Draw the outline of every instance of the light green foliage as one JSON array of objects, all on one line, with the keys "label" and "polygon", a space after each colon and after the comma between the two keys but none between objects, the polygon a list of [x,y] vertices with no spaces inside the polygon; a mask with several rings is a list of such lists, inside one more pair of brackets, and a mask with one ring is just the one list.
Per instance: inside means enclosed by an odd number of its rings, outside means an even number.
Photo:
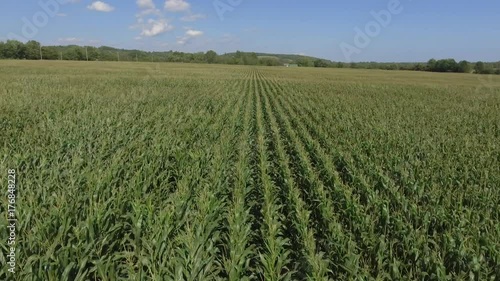
[{"label": "light green foliage", "polygon": [[8,169],[16,168],[18,180],[18,214],[16,275],[7,272],[6,195],[0,199],[0,280],[285,280],[497,280],[500,276],[500,79],[494,76],[484,81],[471,74],[447,74],[345,69],[275,68],[215,65],[81,62],[0,61],[0,180],[6,194]]}]

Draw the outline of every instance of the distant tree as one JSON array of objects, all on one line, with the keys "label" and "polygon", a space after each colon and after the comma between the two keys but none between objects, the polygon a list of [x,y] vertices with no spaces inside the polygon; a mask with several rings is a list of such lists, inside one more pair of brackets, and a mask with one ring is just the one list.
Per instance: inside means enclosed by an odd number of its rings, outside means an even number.
[{"label": "distant tree", "polygon": [[483,74],[483,72],[484,72],[486,68],[484,63],[480,61],[476,63],[474,69],[477,74]]},{"label": "distant tree", "polygon": [[489,74],[487,75],[492,74],[496,73],[495,72],[495,70],[493,68],[487,67],[479,74]]},{"label": "distant tree", "polygon": [[[99,49],[94,47],[87,47],[87,50],[89,61],[95,61],[100,60],[100,56]],[[132,60],[135,60],[136,57],[138,61],[139,59],[139,54],[135,53],[133,53],[132,56],[133,57]]]},{"label": "distant tree", "polygon": [[[102,48],[99,48],[99,60],[106,61],[115,61],[117,60],[117,56],[116,51],[109,48],[104,47],[100,47]],[[151,54],[147,57],[147,61],[151,62]],[[65,51],[64,57],[66,60],[66,53]]]},{"label": "distant tree", "polygon": [[[67,50],[64,54],[64,59],[71,60],[86,60],[84,50],[82,47],[74,45],[70,46],[69,46]],[[115,52],[115,59],[113,60],[117,60],[117,56]]]},{"label": "distant tree", "polygon": [[33,40],[29,40],[25,45],[26,51],[26,59],[33,60],[37,60],[41,59],[40,51],[41,45],[39,42]]},{"label": "distant tree", "polygon": [[324,61],[320,59],[318,59],[314,61],[314,67],[328,67],[328,64]]},{"label": "distant tree", "polygon": [[238,50],[239,51],[236,51],[234,58],[235,58],[235,62],[237,62],[234,64],[238,64],[243,65],[244,63],[244,53]]},{"label": "distant tree", "polygon": [[270,57],[263,57],[259,59],[259,64],[266,66],[278,66],[280,65],[280,61],[276,58]]},{"label": "distant tree", "polygon": [[437,61],[434,59],[430,59],[427,63],[427,70],[430,71],[436,71],[435,68],[436,70],[436,65]]},{"label": "distant tree", "polygon": [[26,54],[26,50],[25,46],[22,42],[15,40],[9,40],[5,43],[4,48],[4,57],[10,59],[25,59]]},{"label": "distant tree", "polygon": [[242,57],[241,58],[244,66],[245,65],[251,65],[251,63],[249,55],[247,53],[243,53]]},{"label": "distant tree", "polygon": [[494,63],[489,63],[477,62],[475,68],[475,72],[479,74],[493,74],[496,72]]},{"label": "distant tree", "polygon": [[464,60],[458,63],[458,69],[457,71],[461,73],[470,73],[472,69],[472,68],[469,62]]},{"label": "distant tree", "polygon": [[459,68],[459,64],[453,59],[447,59],[437,60],[431,59],[427,64],[427,69],[428,71],[439,72],[458,72]]},{"label": "distant tree", "polygon": [[396,64],[392,63],[387,65],[384,67],[384,69],[389,70],[399,70],[399,66]]},{"label": "distant tree", "polygon": [[256,53],[254,52],[250,52],[252,53],[245,53],[244,60],[244,64],[247,65],[258,65],[259,63],[259,59]]},{"label": "distant tree", "polygon": [[344,63],[342,62],[338,62],[336,65],[337,68],[344,68]]},{"label": "distant tree", "polygon": [[179,61],[185,63],[194,61],[194,57],[189,53],[181,52],[180,56]]},{"label": "distant tree", "polygon": [[0,41],[0,59],[3,59],[4,57],[4,51],[5,43],[2,41]]},{"label": "distant tree", "polygon": [[56,47],[42,47],[43,57],[43,59],[50,60],[58,60],[59,58],[59,53]]},{"label": "distant tree", "polygon": [[206,52],[205,57],[206,62],[210,64],[215,63],[217,58],[217,53],[215,51],[211,50],[210,50]]},{"label": "distant tree", "polygon": [[375,62],[370,62],[369,64],[368,62],[367,68],[370,69],[376,69],[380,68],[379,64]]},{"label": "distant tree", "polygon": [[413,70],[418,71],[425,71],[426,69],[425,65],[424,65],[420,63],[419,63],[415,65],[413,69]]},{"label": "distant tree", "polygon": [[201,52],[197,52],[197,53],[190,54],[188,63],[189,62],[200,63],[206,62],[205,61],[205,53]]},{"label": "distant tree", "polygon": [[181,62],[183,61],[183,57],[184,57],[183,53],[177,51],[170,53],[170,61],[175,62]]},{"label": "distant tree", "polygon": [[436,63],[434,71],[441,72],[457,72],[458,66],[457,62],[453,59],[444,59],[442,60],[438,60]]},{"label": "distant tree", "polygon": [[228,56],[225,61],[226,61],[227,64],[231,65],[235,65],[239,64],[239,61],[236,57],[232,56]]},{"label": "distant tree", "polygon": [[314,65],[313,61],[308,58],[304,57],[302,57],[297,60],[297,62],[298,66],[303,67],[313,67]]},{"label": "distant tree", "polygon": [[419,71],[425,67],[421,64],[417,63],[400,63],[399,65],[398,63],[399,70],[407,70],[405,71],[417,70],[417,68],[421,69]]},{"label": "distant tree", "polygon": [[459,64],[457,63],[455,59],[446,59],[445,62],[445,71],[448,72],[458,72],[459,68]]}]

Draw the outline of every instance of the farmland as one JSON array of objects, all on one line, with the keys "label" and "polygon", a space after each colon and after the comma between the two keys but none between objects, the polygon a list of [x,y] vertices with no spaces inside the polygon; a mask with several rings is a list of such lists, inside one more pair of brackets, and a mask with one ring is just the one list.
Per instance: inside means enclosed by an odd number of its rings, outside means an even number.
[{"label": "farmland", "polygon": [[[0,279],[31,280],[458,280],[499,280],[500,270],[500,77],[471,75],[347,69],[319,69],[138,63],[0,61],[0,178],[2,185],[0,228]],[[8,272],[7,196],[7,170],[17,170],[17,201],[16,274]]]}]

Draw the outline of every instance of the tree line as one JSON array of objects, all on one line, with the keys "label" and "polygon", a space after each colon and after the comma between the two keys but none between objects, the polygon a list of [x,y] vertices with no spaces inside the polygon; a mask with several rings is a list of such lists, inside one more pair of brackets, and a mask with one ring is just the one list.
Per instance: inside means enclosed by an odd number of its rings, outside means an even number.
[{"label": "tree line", "polygon": [[206,52],[188,53],[175,51],[157,52],[149,52],[138,50],[134,50],[118,49],[104,46],[100,47],[71,45],[67,46],[42,46],[39,42],[31,40],[25,43],[15,40],[9,40],[5,42],[0,42],[0,59],[53,60],[96,61],[127,61],[150,62],[172,62],[195,63],[210,63],[229,64],[277,66],[282,65],[280,60],[266,57],[258,57],[256,53],[245,53],[239,51],[233,54],[218,55],[215,51],[211,50]]},{"label": "tree line", "polygon": [[296,64],[301,67],[373,69],[422,71],[439,72],[473,73],[482,74],[500,74],[500,62],[493,63],[461,61],[457,62],[453,59],[430,60],[426,63],[391,63],[369,62],[347,63],[296,55],[259,55],[253,52],[244,52],[238,51],[234,53],[220,55],[212,50],[206,52],[188,53],[175,51],[155,52],[149,52],[137,50],[118,49],[104,46],[100,47],[71,45],[67,46],[42,46],[39,42],[32,40],[25,43],[15,40],[9,40],[5,42],[0,41],[0,59],[54,60],[99,61],[127,61],[150,62],[172,62],[247,65],[280,66],[287,64]]}]

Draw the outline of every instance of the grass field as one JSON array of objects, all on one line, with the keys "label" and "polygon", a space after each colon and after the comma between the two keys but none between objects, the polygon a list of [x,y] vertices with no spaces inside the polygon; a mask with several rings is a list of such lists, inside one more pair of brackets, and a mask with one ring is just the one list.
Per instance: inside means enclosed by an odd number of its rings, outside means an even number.
[{"label": "grass field", "polygon": [[[500,270],[500,77],[472,75],[341,69],[273,68],[181,64],[41,62],[0,61],[0,178],[2,183],[0,279],[31,280],[416,280],[499,280]],[[16,274],[8,272],[7,176],[8,169],[16,169],[17,192]]]}]

